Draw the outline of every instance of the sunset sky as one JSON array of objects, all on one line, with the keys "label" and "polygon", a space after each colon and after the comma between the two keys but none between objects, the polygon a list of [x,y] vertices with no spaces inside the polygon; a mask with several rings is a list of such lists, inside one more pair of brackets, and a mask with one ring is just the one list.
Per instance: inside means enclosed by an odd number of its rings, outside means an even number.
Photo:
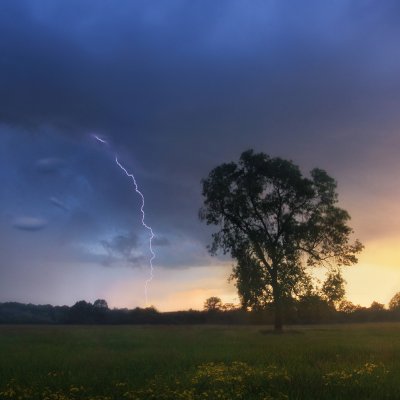
[{"label": "sunset sky", "polygon": [[[241,152],[249,148],[293,160],[305,174],[314,167],[323,168],[338,181],[339,204],[350,213],[355,234],[365,246],[358,265],[345,269],[348,300],[368,307],[373,300],[385,303],[400,289],[400,5],[399,1],[209,1],[1,0],[0,13],[0,302],[11,301],[73,305],[79,299],[90,301],[104,297],[112,307],[145,306],[144,283],[149,275],[148,231],[141,226],[140,199],[128,177],[115,165],[114,154],[134,176],[145,197],[146,222],[154,229],[155,277],[149,288],[149,302],[161,310],[200,308],[207,297],[217,295],[227,302],[239,302],[234,285],[227,282],[233,262],[227,258],[210,256],[206,249],[212,230],[198,220],[198,210],[202,203],[200,182],[216,164],[238,160]],[[93,133],[108,141],[108,146],[94,140]]]}]

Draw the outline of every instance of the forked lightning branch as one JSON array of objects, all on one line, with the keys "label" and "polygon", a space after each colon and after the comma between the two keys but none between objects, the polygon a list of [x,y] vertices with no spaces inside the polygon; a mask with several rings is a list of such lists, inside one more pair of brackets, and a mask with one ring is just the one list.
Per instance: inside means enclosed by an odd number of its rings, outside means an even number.
[{"label": "forked lightning branch", "polygon": [[[145,204],[145,199],[143,193],[139,189],[135,178],[133,174],[129,173],[125,167],[120,163],[116,155],[115,161],[118,166],[133,182],[135,190],[141,199],[141,204],[140,209],[142,217],[141,222],[144,228],[150,233],[149,242],[149,248],[151,255],[149,262],[150,269],[149,278],[145,282],[145,301],[148,306],[148,287],[151,281],[153,280],[154,274],[153,262],[156,256],[153,250],[152,245],[152,241],[155,236],[154,232],[150,226],[146,224],[145,219],[145,214],[144,210]],[[108,145],[107,141],[101,138],[96,135],[93,135],[94,138],[101,143]]]}]

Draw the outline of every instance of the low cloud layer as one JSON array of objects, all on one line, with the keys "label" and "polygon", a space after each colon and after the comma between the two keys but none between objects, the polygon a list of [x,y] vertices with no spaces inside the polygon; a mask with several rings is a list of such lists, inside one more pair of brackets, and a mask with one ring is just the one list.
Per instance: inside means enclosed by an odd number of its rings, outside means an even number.
[{"label": "low cloud layer", "polygon": [[14,220],[13,225],[15,228],[20,230],[27,231],[32,231],[32,232],[41,230],[45,228],[47,224],[47,221],[43,219],[34,217],[29,217],[25,216],[23,217],[19,217]]}]

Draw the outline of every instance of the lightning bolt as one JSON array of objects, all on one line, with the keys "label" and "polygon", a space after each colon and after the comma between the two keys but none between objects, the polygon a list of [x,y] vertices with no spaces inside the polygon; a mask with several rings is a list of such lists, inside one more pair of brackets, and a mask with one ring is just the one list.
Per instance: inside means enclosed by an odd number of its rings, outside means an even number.
[{"label": "lightning bolt", "polygon": [[150,266],[150,276],[145,282],[145,291],[146,305],[148,305],[148,286],[153,279],[154,275],[153,261],[156,256],[153,250],[152,245],[152,241],[155,236],[153,232],[152,228],[145,223],[145,213],[144,211],[145,201],[144,197],[142,193],[139,189],[134,175],[129,173],[124,166],[122,166],[116,156],[115,160],[116,164],[123,170],[128,177],[132,179],[135,189],[136,193],[140,196],[141,200],[141,205],[140,209],[142,216],[141,222],[144,227],[148,230],[150,234],[149,243],[149,248],[151,255],[149,262]]},{"label": "lightning bolt", "polygon": [[[146,305],[148,305],[148,287],[150,283],[154,277],[154,271],[153,262],[156,256],[153,250],[152,243],[155,236],[154,232],[150,226],[146,224],[145,219],[145,214],[144,210],[145,204],[145,199],[143,193],[140,191],[134,175],[128,172],[126,168],[120,163],[116,155],[115,160],[118,167],[132,180],[134,185],[135,191],[141,199],[141,203],[140,210],[142,215],[141,222],[143,227],[150,233],[149,242],[149,248],[151,255],[149,262],[150,267],[150,271],[149,278],[145,282],[145,297]],[[101,138],[96,135],[93,135],[94,138],[101,143],[108,145],[108,142]]]}]

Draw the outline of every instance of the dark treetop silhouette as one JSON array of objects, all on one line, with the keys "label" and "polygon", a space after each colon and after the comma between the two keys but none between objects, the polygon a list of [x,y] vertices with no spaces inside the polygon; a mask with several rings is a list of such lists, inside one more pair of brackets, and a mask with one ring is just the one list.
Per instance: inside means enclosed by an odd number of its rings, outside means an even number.
[{"label": "dark treetop silhouette", "polygon": [[221,310],[223,306],[222,300],[218,297],[213,296],[208,298],[207,298],[204,303],[204,310],[209,311],[214,311]]},{"label": "dark treetop silhouette", "polygon": [[351,244],[349,236],[353,231],[347,224],[350,218],[348,213],[337,206],[336,181],[321,169],[313,169],[309,178],[303,176],[299,168],[290,161],[279,158],[272,158],[263,153],[258,153],[248,150],[242,154],[238,163],[225,163],[213,169],[207,178],[202,181],[204,204],[199,213],[200,218],[208,224],[220,226],[220,230],[214,234],[210,250],[213,255],[220,249],[229,254],[237,261],[233,274],[243,306],[256,308],[272,302],[274,306],[276,331],[282,331],[282,309],[285,299],[298,296],[310,290],[312,282],[310,268],[325,265],[334,274],[340,271],[340,266],[353,264],[357,262],[356,254],[362,250],[363,246],[358,240]]}]

